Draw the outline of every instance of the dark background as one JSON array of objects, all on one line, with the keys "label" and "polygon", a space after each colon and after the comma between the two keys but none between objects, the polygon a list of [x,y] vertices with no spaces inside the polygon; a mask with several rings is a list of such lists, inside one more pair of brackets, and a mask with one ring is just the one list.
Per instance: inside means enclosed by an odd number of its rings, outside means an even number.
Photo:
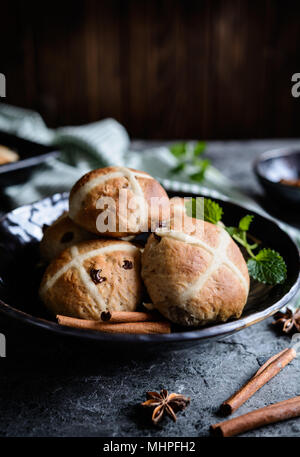
[{"label": "dark background", "polygon": [[181,0],[159,1],[130,0],[46,1],[40,2],[12,0],[1,4],[1,24],[0,28],[1,54],[0,71],[7,76],[7,103],[18,105],[38,110],[50,126],[86,123],[110,116],[122,122],[134,138],[222,138],[299,137],[300,100],[291,96],[292,74],[300,71],[300,1]]}]

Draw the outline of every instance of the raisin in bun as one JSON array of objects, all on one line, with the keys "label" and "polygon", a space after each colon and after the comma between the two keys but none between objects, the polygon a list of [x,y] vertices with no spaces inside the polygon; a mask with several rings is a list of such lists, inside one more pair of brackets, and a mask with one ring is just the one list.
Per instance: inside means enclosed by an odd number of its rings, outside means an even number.
[{"label": "raisin in bun", "polygon": [[14,151],[10,149],[5,146],[0,145],[0,165],[2,165],[8,163],[14,162],[19,160],[19,155]]},{"label": "raisin in bun", "polygon": [[64,212],[57,220],[53,222],[51,226],[44,228],[44,233],[40,245],[40,250],[41,258],[46,261],[50,261],[60,254],[65,249],[79,242],[96,238],[95,234],[89,232],[77,225],[68,217],[68,213]]},{"label": "raisin in bun", "polygon": [[[97,234],[112,237],[123,237],[140,233],[148,230],[156,226],[165,218],[164,214],[168,212],[169,199],[165,191],[159,183],[147,173],[123,167],[108,167],[89,172],[80,179],[71,190],[69,202],[69,215],[74,222],[87,230]],[[113,213],[107,210],[106,202],[109,197],[116,207],[115,217],[109,217]],[[123,205],[121,210],[119,204],[121,199],[126,195],[127,204]],[[157,201],[150,200],[155,196]],[[159,204],[158,199],[161,199]],[[125,205],[126,215],[124,210]]]},{"label": "raisin in bun", "polygon": [[100,319],[102,311],[134,311],[141,300],[142,286],[140,274],[140,248],[126,241],[108,240],[90,240],[75,245],[63,251],[48,267],[44,275],[40,288],[40,296],[46,306],[52,313],[95,320]]},{"label": "raisin in bun", "polygon": [[166,230],[162,229],[149,237],[142,256],[142,277],[154,306],[166,317],[175,323],[190,326],[197,326],[219,321],[225,321],[232,317],[239,318],[246,302],[249,290],[249,277],[246,263],[239,248],[223,228],[200,220],[193,219],[193,231],[184,229],[180,232],[173,230]]}]

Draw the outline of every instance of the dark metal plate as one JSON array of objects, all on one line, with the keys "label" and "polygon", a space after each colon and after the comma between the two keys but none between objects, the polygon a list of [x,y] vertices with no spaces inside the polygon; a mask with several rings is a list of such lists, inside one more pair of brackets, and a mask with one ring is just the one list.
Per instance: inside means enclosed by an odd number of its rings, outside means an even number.
[{"label": "dark metal plate", "polygon": [[[283,255],[287,263],[288,271],[288,276],[285,284],[272,287],[259,284],[252,283],[249,298],[241,318],[221,324],[209,326],[197,329],[175,328],[173,333],[164,335],[131,335],[103,334],[98,332],[62,327],[58,325],[52,317],[48,315],[38,298],[37,292],[43,271],[38,266],[39,260],[38,243],[42,235],[42,228],[44,224],[49,224],[68,208],[68,194],[57,194],[49,198],[46,198],[34,204],[21,207],[9,213],[0,220],[0,313],[1,313],[26,325],[30,325],[67,338],[75,338],[106,346],[143,345],[164,345],[164,348],[181,348],[213,338],[221,338],[258,322],[272,315],[279,309],[289,302],[299,287],[300,280],[299,275],[300,266],[298,248],[286,233],[279,228],[276,223],[255,213],[255,219],[253,223],[251,233],[261,239],[267,246],[275,249]],[[235,225],[248,211],[238,205],[224,201],[218,201],[223,206],[225,215],[224,222],[229,225]]]}]

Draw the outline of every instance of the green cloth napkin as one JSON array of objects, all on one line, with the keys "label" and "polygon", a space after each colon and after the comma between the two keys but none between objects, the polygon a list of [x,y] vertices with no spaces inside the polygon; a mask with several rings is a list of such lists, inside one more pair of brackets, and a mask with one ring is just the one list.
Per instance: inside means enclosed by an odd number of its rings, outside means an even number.
[{"label": "green cloth napkin", "polygon": [[[215,168],[211,166],[207,169],[205,180],[200,184],[192,183],[187,175],[183,172],[175,179],[170,179],[169,170],[177,164],[177,160],[167,147],[157,147],[141,151],[130,151],[130,138],[123,126],[113,119],[107,119],[83,126],[52,129],[48,128],[38,113],[4,104],[0,104],[0,130],[15,134],[20,137],[54,147],[62,152],[57,159],[50,159],[35,171],[29,182],[21,185],[13,185],[6,188],[5,193],[10,199],[14,207],[29,203],[58,192],[69,191],[72,186],[83,174],[92,169],[110,165],[125,166],[145,171],[158,179],[167,190],[199,194],[213,198],[229,199],[266,216],[265,211],[252,199],[241,191],[227,178]],[[276,222],[293,237],[300,247],[300,231],[280,221]]]}]

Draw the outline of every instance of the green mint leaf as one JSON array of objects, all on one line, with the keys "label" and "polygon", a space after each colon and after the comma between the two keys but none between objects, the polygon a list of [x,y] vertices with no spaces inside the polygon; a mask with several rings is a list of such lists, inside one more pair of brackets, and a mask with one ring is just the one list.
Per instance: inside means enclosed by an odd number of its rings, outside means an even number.
[{"label": "green mint leaf", "polygon": [[285,262],[279,253],[271,249],[264,248],[254,258],[250,258],[247,262],[249,274],[255,279],[262,283],[267,284],[273,285],[282,283],[285,281],[287,274],[287,268]]},{"label": "green mint leaf", "polygon": [[204,220],[211,223],[216,224],[220,221],[221,221],[223,213],[223,209],[215,202],[209,199],[205,198],[204,201]]},{"label": "green mint leaf", "polygon": [[186,163],[184,162],[180,162],[179,164],[170,170],[170,174],[177,174],[184,170],[186,166]]},{"label": "green mint leaf", "polygon": [[220,221],[221,221],[223,213],[223,209],[215,202],[209,199],[204,198],[204,220],[210,222],[214,224],[216,224]]},{"label": "green mint leaf", "polygon": [[206,143],[202,141],[198,141],[195,145],[194,147],[193,154],[194,156],[198,156],[203,154],[205,150],[206,146]]},{"label": "green mint leaf", "polygon": [[254,217],[253,215],[246,215],[240,220],[239,225],[239,229],[243,231],[248,231],[250,225]]},{"label": "green mint leaf", "polygon": [[236,227],[228,226],[229,227],[225,227],[225,230],[230,234],[228,235],[232,236],[238,233],[238,229]]},{"label": "green mint leaf", "polygon": [[191,180],[199,182],[203,181],[203,180],[205,176],[205,172],[207,168],[210,164],[210,161],[206,159],[201,161],[197,160],[197,165],[199,168],[199,170],[195,173],[194,173],[189,176]]},{"label": "green mint leaf", "polygon": [[196,218],[202,220],[204,219],[203,209],[203,199],[201,198],[193,198],[185,202],[185,205],[186,213],[189,217]]},{"label": "green mint leaf", "polygon": [[187,151],[187,143],[178,143],[169,147],[170,152],[176,157],[179,158],[185,155]]},{"label": "green mint leaf", "polygon": [[[189,217],[197,218],[197,215],[199,219],[204,217],[204,220],[211,223],[216,224],[222,219],[223,209],[215,202],[209,199],[205,198],[204,201],[204,207],[203,209],[202,199],[197,199],[193,198],[185,203],[186,212]],[[202,213],[204,208],[204,214]]]},{"label": "green mint leaf", "polygon": [[205,170],[204,169],[197,172],[190,175],[189,176],[190,179],[195,182],[202,182],[204,178]]}]

